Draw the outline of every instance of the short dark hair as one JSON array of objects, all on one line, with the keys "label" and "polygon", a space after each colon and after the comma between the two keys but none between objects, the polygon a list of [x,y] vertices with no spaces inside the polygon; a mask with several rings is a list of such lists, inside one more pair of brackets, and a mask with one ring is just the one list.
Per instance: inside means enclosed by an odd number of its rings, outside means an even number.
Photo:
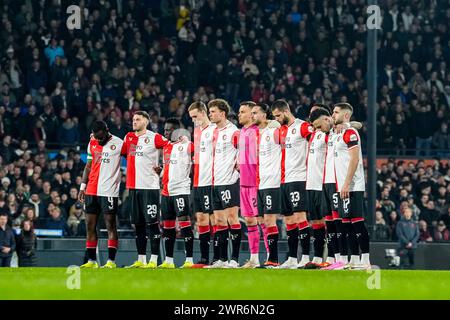
[{"label": "short dark hair", "polygon": [[314,106],[328,110],[328,111],[331,115],[331,110],[329,105],[321,103],[312,103],[310,107],[311,110]]},{"label": "short dark hair", "polygon": [[93,123],[91,129],[92,127],[92,132],[95,133],[102,131],[107,131],[108,129],[108,127],[105,121],[99,120],[98,120]]},{"label": "short dark hair", "polygon": [[133,115],[134,117],[134,115],[138,115],[142,116],[148,120],[150,120],[150,116],[149,115],[146,111],[138,110],[140,111],[136,111]]},{"label": "short dark hair", "polygon": [[263,103],[257,103],[259,104],[255,104],[255,106],[259,107],[262,111],[268,115],[269,115],[270,111],[270,107],[267,104]]},{"label": "short dark hair", "polygon": [[180,129],[181,127],[181,121],[178,119],[173,117],[166,119],[166,124],[172,124],[174,127],[174,129]]},{"label": "short dark hair", "polygon": [[244,102],[240,102],[239,106],[243,106],[246,105],[250,107],[251,108],[257,105],[255,102],[251,101],[242,101]]},{"label": "short dark hair", "polygon": [[343,110],[347,110],[350,111],[353,115],[353,107],[348,103],[342,102],[344,103],[338,103],[334,104],[333,108],[334,107],[338,107]]},{"label": "short dark hair", "polygon": [[225,112],[225,116],[228,117],[229,112],[230,114],[231,109],[227,101],[223,99],[214,99],[208,102],[208,109],[213,108],[211,107],[216,107],[221,111]]},{"label": "short dark hair", "polygon": [[272,105],[271,110],[273,111],[279,109],[277,110],[284,111],[290,111],[290,109],[289,105],[286,100],[282,99],[277,99]]},{"label": "short dark hair", "polygon": [[310,115],[309,119],[311,123],[312,123],[318,119],[322,116],[330,116],[330,112],[326,109],[321,107],[313,111]]}]

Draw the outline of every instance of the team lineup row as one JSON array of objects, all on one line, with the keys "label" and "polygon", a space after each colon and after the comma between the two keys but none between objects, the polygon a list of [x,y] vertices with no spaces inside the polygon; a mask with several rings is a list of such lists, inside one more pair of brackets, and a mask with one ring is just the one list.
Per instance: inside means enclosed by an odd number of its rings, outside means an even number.
[{"label": "team lineup row", "polygon": [[[251,268],[370,269],[369,238],[363,216],[363,202],[365,183],[358,122],[349,122],[354,109],[347,103],[334,104],[332,112],[327,105],[313,104],[308,121],[295,119],[286,100],[276,100],[271,107],[249,101],[241,103],[238,116],[241,129],[226,119],[231,110],[226,100],[214,99],[207,104],[195,102],[189,106],[189,114],[195,125],[193,142],[183,134],[179,120],[167,119],[164,130],[164,136],[147,130],[149,115],[143,111],[137,111],[133,116],[133,132],[128,133],[123,140],[110,134],[105,123],[100,120],[94,123],[88,149],[88,159],[83,175],[79,199],[85,205],[87,232],[86,245],[89,261],[81,267],[96,268],[97,226],[98,213],[103,213],[108,231],[108,244],[109,258],[104,267],[114,268],[118,242],[116,223],[120,178],[120,162],[122,156],[127,158],[126,183],[131,203],[130,218],[135,228],[138,259],[130,268],[174,268],[173,256],[177,221],[185,242],[186,259],[183,268],[239,268],[240,245],[242,236],[239,212],[247,224],[250,258],[242,267]],[[286,225],[289,253],[288,259],[280,266],[278,258],[278,228],[276,222],[277,214],[282,214]],[[201,256],[197,264],[193,262],[194,237],[190,219],[192,212],[196,215]],[[160,241],[160,217],[162,221],[165,252],[165,261],[157,267]],[[262,265],[259,260],[259,244],[262,234],[267,252],[267,259]],[[151,258],[147,264],[147,234],[151,244]],[[310,260],[311,227],[313,236],[314,258]],[[162,148],[163,168],[159,168],[159,153]],[[213,246],[213,258],[211,264],[209,255],[211,242]],[[328,257],[323,261],[325,244],[328,250]],[[231,257],[227,257],[230,240],[232,245]],[[298,253],[299,241],[302,252],[299,260]]]}]

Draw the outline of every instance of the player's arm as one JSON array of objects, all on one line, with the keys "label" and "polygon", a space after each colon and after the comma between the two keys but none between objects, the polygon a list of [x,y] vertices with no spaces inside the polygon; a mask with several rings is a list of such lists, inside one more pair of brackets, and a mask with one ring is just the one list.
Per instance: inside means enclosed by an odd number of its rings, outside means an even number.
[{"label": "player's arm", "polygon": [[[159,159],[162,159],[163,153],[160,151],[170,143],[170,141],[160,134],[156,134],[154,144],[156,148],[160,150],[158,158]],[[158,160],[158,164],[153,167],[153,168],[158,175],[162,172],[163,167],[159,165],[160,161]]]},{"label": "player's arm", "polygon": [[[239,142],[240,132],[241,131],[237,130],[233,133],[232,138],[232,144],[236,150],[237,149],[238,149]],[[237,154],[235,163],[235,167],[237,171],[240,171],[239,159],[239,155]]]},{"label": "player's arm", "polygon": [[346,177],[340,193],[343,200],[349,197],[349,191],[350,185],[352,181],[358,166],[359,160],[359,153],[360,147],[358,143],[358,138],[356,134],[353,130],[348,130],[344,135],[344,140],[348,146],[348,150],[350,159]]},{"label": "player's arm", "polygon": [[90,154],[88,154],[88,159],[85,166],[82,176],[80,189],[78,197],[78,199],[80,203],[84,203],[85,199],[85,190],[88,182],[89,176],[91,170],[92,164],[92,156],[90,159]]},{"label": "player's arm", "polygon": [[355,121],[351,121],[350,123],[350,127],[356,129],[356,130],[360,130],[363,126],[361,122]]},{"label": "player's arm", "polygon": [[339,134],[343,132],[348,129],[352,128],[358,130],[359,130],[363,127],[362,123],[355,121],[351,121],[351,122],[343,124],[340,124],[335,127],[335,133]]},{"label": "player's arm", "polygon": [[310,140],[314,131],[314,130],[313,126],[309,123],[305,121],[306,122],[303,122],[301,126],[300,131],[301,136],[307,140],[308,141]]}]

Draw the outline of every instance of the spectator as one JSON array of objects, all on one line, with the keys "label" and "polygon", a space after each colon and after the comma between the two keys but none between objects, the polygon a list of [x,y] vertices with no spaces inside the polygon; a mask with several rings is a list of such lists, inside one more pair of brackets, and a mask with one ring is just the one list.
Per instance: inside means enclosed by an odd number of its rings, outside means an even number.
[{"label": "spectator", "polygon": [[49,64],[50,68],[54,64],[56,57],[64,57],[64,51],[62,47],[58,45],[57,40],[54,38],[53,38],[50,43],[50,45],[46,48],[44,52],[49,62]]},{"label": "spectator", "polygon": [[397,239],[397,230],[396,232],[397,225],[400,219],[396,211],[392,211],[389,216],[389,223],[390,233],[393,241],[396,241]]},{"label": "spectator", "polygon": [[419,220],[424,220],[426,221],[428,225],[435,227],[439,218],[440,214],[438,210],[435,209],[434,201],[428,201],[425,208],[422,210],[420,215],[419,216]]},{"label": "spectator", "polygon": [[437,224],[437,225],[433,234],[434,241],[449,241],[450,239],[450,233],[446,227],[445,223],[443,221],[439,221]]},{"label": "spectator", "polygon": [[64,217],[61,216],[61,212],[60,208],[56,207],[54,207],[49,213],[50,217],[47,220],[45,226],[46,229],[56,230],[60,230],[63,232],[63,236],[65,236],[69,235],[69,230],[65,220]]},{"label": "spectator", "polygon": [[85,214],[82,209],[82,205],[79,203],[75,203],[77,204],[72,205],[69,211],[69,217],[67,221],[68,228],[70,229],[72,237],[73,236],[78,236],[78,237],[87,235],[86,234],[85,218]]},{"label": "spectator", "polygon": [[[415,250],[417,247],[417,243],[419,239],[419,229],[417,223],[411,220],[412,214],[412,209],[406,209],[402,218],[397,225],[396,229],[396,233],[399,240],[399,255],[401,259],[401,267],[404,268],[409,267],[410,269],[414,269],[414,260]],[[408,259],[409,264],[407,264],[406,259]]]},{"label": "spectator", "polygon": [[448,229],[450,228],[450,207],[448,207],[447,212],[439,217],[439,221],[443,221],[446,226],[447,230]]},{"label": "spectator", "polygon": [[36,249],[37,245],[37,239],[34,230],[32,221],[28,220],[24,220],[21,224],[21,232],[16,238],[16,247],[18,259],[18,263],[19,267],[36,267],[37,265]]},{"label": "spectator", "polygon": [[383,213],[380,211],[376,211],[375,222],[374,231],[373,235],[372,240],[379,241],[389,241],[390,239],[390,228],[387,226],[385,221],[383,217]]},{"label": "spectator", "polygon": [[422,242],[432,242],[433,240],[433,239],[428,229],[428,227],[426,221],[422,220],[420,220],[419,223],[419,230],[420,234],[419,241]]},{"label": "spectator", "polygon": [[7,224],[8,220],[8,216],[5,214],[0,214],[0,267],[10,267],[11,263],[11,259],[16,246],[15,241],[15,237],[13,232],[11,228]]},{"label": "spectator", "polygon": [[448,157],[450,154],[448,150],[450,150],[450,135],[448,131],[448,124],[444,122],[443,122],[440,127],[439,131],[435,132],[433,136],[432,143],[435,149],[439,150],[438,151],[437,155],[440,157]]}]

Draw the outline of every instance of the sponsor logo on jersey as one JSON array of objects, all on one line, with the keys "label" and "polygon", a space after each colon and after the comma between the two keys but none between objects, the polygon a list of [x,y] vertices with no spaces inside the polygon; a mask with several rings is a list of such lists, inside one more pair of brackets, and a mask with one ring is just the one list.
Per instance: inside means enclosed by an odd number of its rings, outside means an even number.
[{"label": "sponsor logo on jersey", "polygon": [[357,141],[358,139],[356,134],[351,134],[350,137],[350,141]]}]

